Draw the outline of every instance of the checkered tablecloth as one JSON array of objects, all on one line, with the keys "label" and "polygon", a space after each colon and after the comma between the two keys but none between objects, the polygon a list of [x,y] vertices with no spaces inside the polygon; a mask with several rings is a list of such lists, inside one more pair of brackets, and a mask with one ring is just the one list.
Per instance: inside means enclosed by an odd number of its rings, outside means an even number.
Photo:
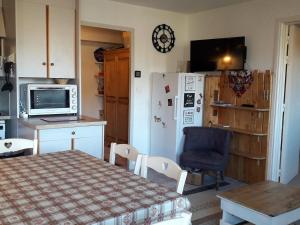
[{"label": "checkered tablecloth", "polygon": [[0,224],[12,224],[16,225],[31,224],[35,225],[44,224],[66,225],[79,224],[115,225],[148,224],[170,218],[181,212],[189,209],[190,205],[188,199],[157,184],[135,175],[130,172],[97,159],[79,151],[67,151],[37,156],[27,156],[0,160]]}]

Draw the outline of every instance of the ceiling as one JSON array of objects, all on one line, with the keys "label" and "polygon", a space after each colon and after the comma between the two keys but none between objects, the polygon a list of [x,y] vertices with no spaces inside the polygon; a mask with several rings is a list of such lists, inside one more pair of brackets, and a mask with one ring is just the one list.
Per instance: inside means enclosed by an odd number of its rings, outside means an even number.
[{"label": "ceiling", "polygon": [[136,5],[148,7],[165,10],[177,12],[182,13],[195,13],[201,11],[222,7],[234,4],[237,4],[249,1],[253,1],[251,0],[112,0],[114,1]]}]

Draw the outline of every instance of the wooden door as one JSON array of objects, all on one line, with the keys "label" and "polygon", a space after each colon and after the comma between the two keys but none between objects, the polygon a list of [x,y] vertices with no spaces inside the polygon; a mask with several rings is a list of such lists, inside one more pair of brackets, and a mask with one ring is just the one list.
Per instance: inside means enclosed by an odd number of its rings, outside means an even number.
[{"label": "wooden door", "polygon": [[[104,99],[105,121],[106,119],[107,123],[105,134],[105,146],[109,146],[110,142],[123,143],[128,143],[128,131],[129,109],[129,73],[130,69],[129,50],[127,49],[121,49],[119,50],[114,50],[105,52],[104,63],[105,88]],[[106,152],[106,157],[108,154]]]},{"label": "wooden door", "polygon": [[43,2],[23,0],[17,2],[16,30],[17,34],[16,43],[18,47],[17,54],[17,72],[19,77],[29,77],[46,78],[47,74],[47,60],[46,37],[46,6]]},{"label": "wooden door", "polygon": [[49,71],[49,78],[65,78],[70,79],[75,78],[75,9],[71,8],[66,8],[62,6],[58,5],[50,5],[49,8]]}]

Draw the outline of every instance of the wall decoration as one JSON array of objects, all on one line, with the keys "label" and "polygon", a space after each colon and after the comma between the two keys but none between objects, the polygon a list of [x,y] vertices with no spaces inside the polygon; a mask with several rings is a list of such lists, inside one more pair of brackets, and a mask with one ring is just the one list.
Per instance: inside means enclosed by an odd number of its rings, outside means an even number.
[{"label": "wall decoration", "polygon": [[194,111],[192,110],[184,110],[183,113],[183,124],[193,124],[194,122]]},{"label": "wall decoration", "polygon": [[165,92],[168,93],[170,92],[170,87],[171,86],[167,85],[165,87]]},{"label": "wall decoration", "polygon": [[251,85],[253,81],[253,77],[251,72],[249,71],[245,71],[241,70],[243,71],[227,71],[226,73],[228,76],[230,88],[231,87],[235,93],[237,97],[241,97]]},{"label": "wall decoration", "polygon": [[184,107],[186,108],[190,107],[194,107],[195,97],[195,93],[184,93]]},{"label": "wall decoration", "polygon": [[152,41],[154,48],[158,51],[162,53],[166,53],[170,51],[174,47],[175,43],[175,36],[174,32],[171,27],[165,24],[160,24],[162,25],[158,25],[153,31],[152,36]]},{"label": "wall decoration", "polygon": [[192,76],[186,76],[185,79],[185,91],[195,91],[196,89],[196,77]]},{"label": "wall decoration", "polygon": [[168,99],[168,106],[173,106],[173,102],[172,99]]}]

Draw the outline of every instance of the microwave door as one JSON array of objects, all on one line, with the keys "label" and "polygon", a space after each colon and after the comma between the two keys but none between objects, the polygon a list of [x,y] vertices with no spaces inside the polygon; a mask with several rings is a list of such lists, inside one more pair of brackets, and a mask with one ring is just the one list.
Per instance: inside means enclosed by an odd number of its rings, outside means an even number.
[{"label": "microwave door", "polygon": [[30,110],[32,115],[58,114],[63,114],[69,112],[70,106],[70,90],[66,89],[52,89],[46,88],[48,89],[40,89],[30,90]]}]

